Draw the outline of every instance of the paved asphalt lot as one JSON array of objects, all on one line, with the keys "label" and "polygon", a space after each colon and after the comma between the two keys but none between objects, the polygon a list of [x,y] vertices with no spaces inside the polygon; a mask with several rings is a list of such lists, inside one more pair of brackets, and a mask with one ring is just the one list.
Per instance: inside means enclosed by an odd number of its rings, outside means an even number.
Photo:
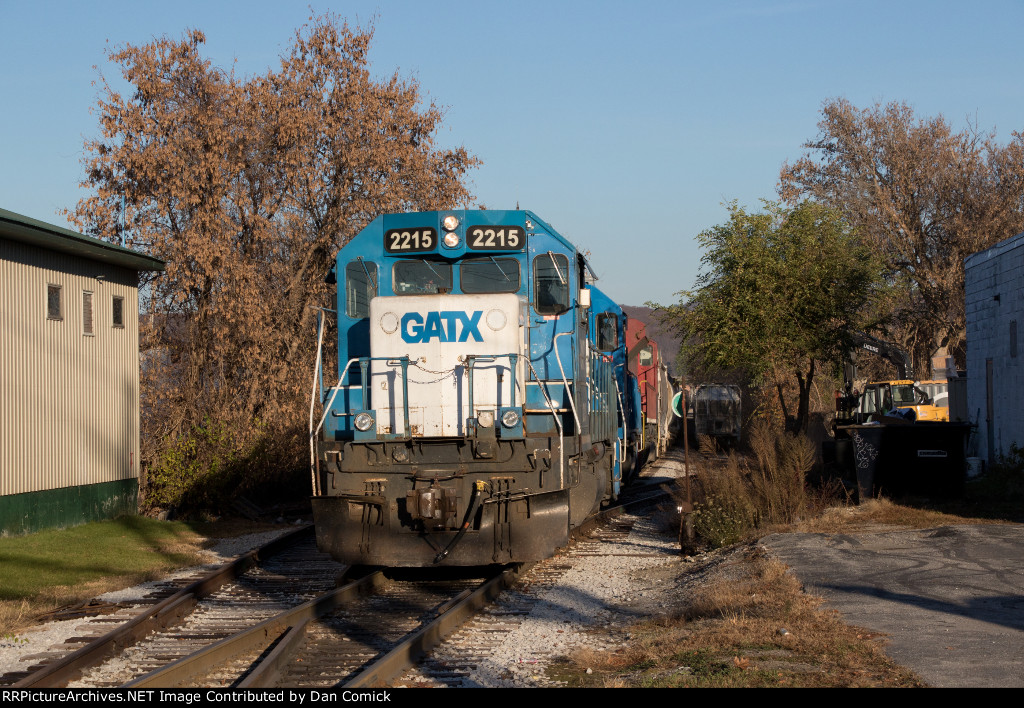
[{"label": "paved asphalt lot", "polygon": [[895,661],[917,673],[923,680],[935,687],[1024,687],[1024,525],[958,525],[930,529],[849,534],[775,534],[762,539],[762,544],[791,568],[810,594],[821,596],[851,624],[889,635],[888,653]]}]

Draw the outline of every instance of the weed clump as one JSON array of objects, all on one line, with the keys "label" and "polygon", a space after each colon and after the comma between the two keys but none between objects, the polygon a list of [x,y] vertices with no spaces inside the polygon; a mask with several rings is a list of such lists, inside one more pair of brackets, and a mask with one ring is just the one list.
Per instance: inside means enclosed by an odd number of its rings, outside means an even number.
[{"label": "weed clump", "polygon": [[[755,530],[771,525],[792,523],[799,520],[807,512],[810,502],[806,479],[815,462],[814,446],[805,436],[775,431],[764,421],[754,424],[749,438],[754,461],[731,451],[725,464],[699,474],[698,494],[692,521],[694,529],[701,539],[714,549],[740,542]],[[703,454],[718,452],[712,437],[702,436],[699,442]]]}]

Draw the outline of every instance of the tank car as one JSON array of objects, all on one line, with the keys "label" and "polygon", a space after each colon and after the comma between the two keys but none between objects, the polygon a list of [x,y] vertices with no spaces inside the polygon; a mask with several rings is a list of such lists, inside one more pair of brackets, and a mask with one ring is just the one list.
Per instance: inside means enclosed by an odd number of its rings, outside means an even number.
[{"label": "tank car", "polygon": [[740,440],[742,424],[740,391],[739,386],[713,383],[698,385],[692,395],[694,427],[697,436],[705,435],[710,436],[723,446],[737,446]]},{"label": "tank car", "polygon": [[626,450],[638,419],[626,364],[623,310],[598,290],[582,252],[531,211],[458,210],[384,215],[376,218],[339,251],[331,276],[337,287],[336,335],[337,369],[325,374],[323,363],[325,328],[321,323],[310,423],[313,510],[318,546],[343,563],[393,566],[482,565],[543,559],[567,543],[570,530],[619,493]]}]

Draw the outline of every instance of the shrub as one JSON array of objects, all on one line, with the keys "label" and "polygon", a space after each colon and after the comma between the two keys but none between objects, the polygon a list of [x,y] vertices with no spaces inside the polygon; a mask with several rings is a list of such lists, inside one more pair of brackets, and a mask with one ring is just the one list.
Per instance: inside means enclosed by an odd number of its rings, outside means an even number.
[{"label": "shrub", "polygon": [[[806,437],[774,430],[766,421],[753,425],[750,438],[754,464],[732,452],[724,464],[710,468],[706,466],[698,472],[696,502],[692,520],[695,532],[709,545],[716,548],[739,542],[754,530],[770,524],[791,523],[806,513],[809,503],[805,480],[814,463],[814,446]],[[700,449],[705,454],[718,452],[713,440],[701,438]]]},{"label": "shrub", "polygon": [[713,495],[707,497],[704,502],[697,505],[693,518],[694,529],[698,535],[715,549],[736,543],[744,539],[754,526],[749,509],[735,499],[720,498]]},{"label": "shrub", "polygon": [[148,473],[144,490],[143,508],[173,507],[185,511],[223,511],[237,498],[244,495],[255,500],[280,500],[308,491],[308,481],[302,481],[306,471],[293,453],[294,441],[289,435],[260,430],[256,436],[244,435],[223,422],[213,422],[207,419],[203,425],[195,427],[166,446],[166,452],[156,459]]}]

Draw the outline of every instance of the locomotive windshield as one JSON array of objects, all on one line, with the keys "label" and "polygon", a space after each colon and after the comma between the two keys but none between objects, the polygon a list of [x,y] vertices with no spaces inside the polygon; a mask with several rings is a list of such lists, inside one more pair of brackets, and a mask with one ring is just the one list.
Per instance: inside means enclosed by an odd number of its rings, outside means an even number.
[{"label": "locomotive windshield", "polygon": [[460,284],[462,292],[467,294],[490,293],[511,293],[518,292],[520,285],[520,271],[519,262],[513,258],[491,258],[464,260],[460,266]]},{"label": "locomotive windshield", "polygon": [[434,294],[441,292],[450,292],[452,287],[452,268],[450,263],[442,261],[433,261],[425,259],[403,260],[395,263],[393,271],[393,287],[395,293],[401,295]]}]

